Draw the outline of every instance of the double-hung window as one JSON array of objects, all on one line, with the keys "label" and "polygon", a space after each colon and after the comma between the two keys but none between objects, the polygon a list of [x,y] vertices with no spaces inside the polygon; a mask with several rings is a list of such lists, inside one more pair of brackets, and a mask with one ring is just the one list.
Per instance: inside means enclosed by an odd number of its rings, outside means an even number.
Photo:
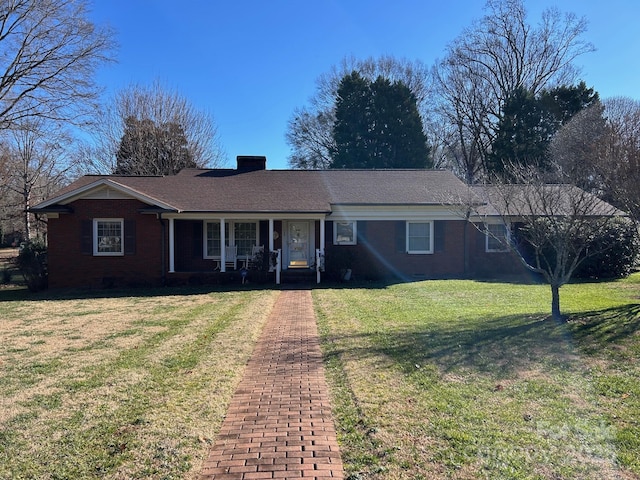
[{"label": "double-hung window", "polygon": [[335,221],[334,224],[334,245],[355,245],[357,242],[357,225],[356,221]]},{"label": "double-hung window", "polygon": [[505,225],[500,223],[501,224],[486,224],[486,252],[503,252],[508,250],[509,234],[509,230]]},{"label": "double-hung window", "polygon": [[253,222],[241,222],[234,224],[234,237],[236,247],[238,256],[251,255],[253,246],[257,245],[257,223]]},{"label": "double-hung window", "polygon": [[406,224],[406,252],[412,254],[428,254],[433,253],[433,221],[408,221]]},{"label": "double-hung window", "polygon": [[97,256],[115,256],[124,255],[124,223],[123,219],[94,219],[93,224],[93,253]]},{"label": "double-hung window", "polygon": [[[206,225],[205,254],[205,258],[221,257],[221,226],[220,222],[208,222]],[[228,244],[230,231],[228,223],[225,223],[225,244]]]},{"label": "double-hung window", "polygon": [[[240,256],[251,255],[253,246],[257,245],[258,233],[258,227],[257,222],[233,222],[231,223],[225,222],[225,238],[224,245],[228,246],[237,245],[237,254]],[[221,226],[219,221],[205,222],[205,237],[204,242],[205,246],[205,250],[204,254],[205,258],[220,258],[223,243],[221,240]]]}]

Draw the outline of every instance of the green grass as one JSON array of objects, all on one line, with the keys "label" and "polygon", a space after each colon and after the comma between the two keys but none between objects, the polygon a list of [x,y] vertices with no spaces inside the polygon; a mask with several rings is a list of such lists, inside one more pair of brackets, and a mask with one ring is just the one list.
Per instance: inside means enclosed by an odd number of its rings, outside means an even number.
[{"label": "green grass", "polygon": [[[448,280],[389,285],[313,290],[343,459],[350,479],[504,479],[640,479],[640,275],[623,281],[567,285],[561,291],[562,306],[570,321],[561,325],[549,319],[550,295],[546,285]],[[278,292],[263,290],[209,292],[203,289],[171,289],[107,292],[102,296],[70,291],[67,295],[29,294],[24,290],[0,289],[0,478],[25,479],[119,478],[172,479],[195,478],[224,418],[226,407]]]},{"label": "green grass", "polygon": [[594,479],[609,478],[640,478],[640,401],[639,276],[618,282],[571,284],[561,289],[562,310],[571,316],[568,323],[559,324],[549,319],[550,295],[548,286],[490,282],[456,281],[429,281],[372,288],[325,289],[313,291],[323,339],[341,446],[349,478],[488,478],[541,479],[564,478]]},{"label": "green grass", "polygon": [[71,293],[68,297],[54,297],[47,294],[21,295],[8,291],[0,292],[0,368],[0,479],[72,479],[111,478],[178,479],[195,478],[222,422],[228,403],[277,294],[273,291],[209,292],[190,289],[136,291],[136,298],[117,291],[111,297],[93,298]]}]

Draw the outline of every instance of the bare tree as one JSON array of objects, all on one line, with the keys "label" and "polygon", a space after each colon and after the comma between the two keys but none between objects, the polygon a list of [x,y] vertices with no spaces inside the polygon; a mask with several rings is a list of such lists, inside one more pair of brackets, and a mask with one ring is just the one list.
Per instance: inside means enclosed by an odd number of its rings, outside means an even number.
[{"label": "bare tree", "polygon": [[299,169],[328,169],[332,161],[331,152],[335,145],[332,134],[335,121],[335,115],[333,110],[313,112],[307,108],[300,108],[295,110],[293,115],[288,124],[286,139],[293,151],[289,159],[289,164]]},{"label": "bare tree", "polygon": [[528,22],[523,0],[488,0],[484,17],[462,32],[449,46],[443,60],[437,63],[433,72],[437,97],[434,112],[450,128],[441,142],[451,150],[454,162],[462,178],[471,183],[481,179],[487,156],[490,153],[502,107],[510,94],[521,87],[536,95],[544,88],[575,83],[577,72],[572,62],[579,56],[593,50],[592,45],[580,39],[586,28],[586,20],[571,14],[562,14],[555,8],[545,10],[538,27],[532,27]]},{"label": "bare tree", "polygon": [[111,59],[111,53],[114,47],[111,30],[97,26],[88,20],[86,0],[0,0],[0,113],[0,130],[12,129],[22,121],[35,117],[78,123],[93,109],[98,90],[94,82],[94,73],[100,64]]},{"label": "bare tree", "polygon": [[33,215],[27,211],[32,204],[43,200],[64,184],[69,166],[62,158],[70,139],[65,131],[41,118],[34,118],[22,122],[5,136],[8,148],[8,161],[3,186],[3,206],[7,217],[21,218],[21,229],[26,241],[41,235],[40,224],[33,224]]},{"label": "bare tree", "polygon": [[[217,127],[211,114],[198,109],[183,96],[176,91],[165,88],[160,82],[156,81],[150,86],[133,85],[117,93],[110,104],[103,108],[91,144],[84,147],[83,157],[84,171],[102,173],[113,173],[118,171],[118,160],[123,153],[123,142],[126,143],[126,154],[129,160],[140,160],[141,168],[128,168],[125,173],[138,174],[168,174],[165,169],[153,170],[153,165],[166,165],[165,158],[158,158],[172,148],[186,150],[193,166],[202,167],[219,167],[225,160],[225,153],[221,145]],[[184,159],[185,155],[175,151],[169,157],[176,159]]]},{"label": "bare tree", "polygon": [[373,82],[380,76],[392,82],[400,81],[409,88],[416,98],[418,108],[424,121],[424,114],[430,90],[430,75],[428,69],[421,63],[402,60],[389,56],[359,60],[352,57],[343,59],[341,63],[317,79],[315,95],[309,100],[310,106],[296,109],[288,123],[286,138],[293,150],[288,163],[294,168],[306,169],[327,168],[331,162],[331,152],[335,145],[332,134],[335,117],[336,96],[340,82],[346,75],[357,72],[364,78]]},{"label": "bare tree", "polygon": [[555,134],[550,147],[551,158],[556,162],[575,184],[596,194],[631,214],[636,221],[640,220],[640,101],[622,97],[617,97],[604,100],[578,113]]},{"label": "bare tree", "polygon": [[552,139],[549,148],[550,159],[560,168],[563,176],[569,179],[574,184],[586,190],[599,195],[610,201],[611,197],[606,190],[602,167],[607,143],[610,137],[610,131],[603,115],[604,107],[601,103],[597,102],[574,115],[565,125],[561,126]]},{"label": "bare tree", "polygon": [[602,249],[611,248],[609,244],[595,243],[594,239],[599,238],[614,222],[625,216],[621,211],[594,195],[570,184],[547,184],[547,177],[533,167],[512,165],[509,178],[515,178],[518,184],[506,184],[499,181],[473,188],[481,200],[468,205],[473,212],[471,216],[481,220],[479,225],[486,233],[488,217],[497,215],[511,234],[493,237],[515,253],[522,263],[528,270],[541,275],[550,286],[552,295],[551,312],[555,319],[562,319],[560,304],[560,288],[569,282],[577,268],[587,259],[603,253]]},{"label": "bare tree", "polygon": [[605,109],[604,113],[607,127],[605,139],[599,145],[601,153],[598,159],[599,172],[603,178],[607,192],[614,201],[632,214],[636,221],[640,221],[640,101],[623,97],[618,97],[604,100]]}]

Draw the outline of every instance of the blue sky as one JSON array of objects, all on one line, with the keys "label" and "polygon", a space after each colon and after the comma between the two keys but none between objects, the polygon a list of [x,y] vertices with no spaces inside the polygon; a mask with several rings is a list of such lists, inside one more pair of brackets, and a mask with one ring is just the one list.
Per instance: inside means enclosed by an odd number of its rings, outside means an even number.
[{"label": "blue sky", "polygon": [[[316,79],[347,56],[363,59],[383,55],[422,61],[429,66],[443,56],[446,45],[483,13],[484,0],[396,0],[392,1],[372,0],[281,1],[159,0],[94,0],[91,16],[95,22],[111,25],[119,45],[118,62],[100,69],[98,80],[104,87],[106,97],[133,83],[149,85],[156,80],[184,95],[194,105],[213,114],[231,167],[237,155],[266,155],[268,169],[286,169],[290,151],[285,139],[286,124],[295,108],[307,105],[316,88]],[[588,19],[590,26],[583,39],[594,44],[597,51],[578,58],[584,81],[604,98],[623,95],[640,100],[640,37],[637,22],[640,17],[640,3],[636,0],[557,0],[526,0],[530,23],[536,23],[543,9],[553,5]]]}]

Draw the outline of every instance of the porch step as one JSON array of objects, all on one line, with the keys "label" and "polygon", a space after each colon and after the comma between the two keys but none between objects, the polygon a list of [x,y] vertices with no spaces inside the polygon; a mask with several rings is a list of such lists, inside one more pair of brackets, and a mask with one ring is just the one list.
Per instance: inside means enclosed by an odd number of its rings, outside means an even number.
[{"label": "porch step", "polygon": [[281,283],[315,283],[317,279],[316,271],[307,268],[301,269],[291,269],[281,271]]}]

